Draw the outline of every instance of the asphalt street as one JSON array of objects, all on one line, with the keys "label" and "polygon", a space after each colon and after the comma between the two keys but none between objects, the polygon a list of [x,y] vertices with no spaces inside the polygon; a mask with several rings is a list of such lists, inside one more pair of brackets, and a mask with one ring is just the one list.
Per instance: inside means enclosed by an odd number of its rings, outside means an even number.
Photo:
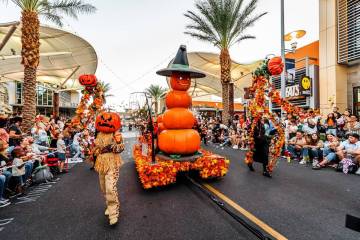
[{"label": "asphalt street", "polygon": [[[36,186],[23,198],[14,200],[10,206],[0,209],[0,239],[137,239],[245,239],[257,239],[251,233],[220,209],[195,187],[181,178],[177,184],[168,187],[152,190],[143,190],[138,180],[131,154],[131,148],[135,141],[136,134],[125,132],[126,149],[122,156],[125,162],[121,170],[118,186],[121,204],[121,220],[115,228],[110,228],[104,214],[104,201],[100,192],[96,173],[90,170],[86,163],[77,164],[55,184]],[[360,216],[360,195],[359,176],[342,174],[329,170],[314,171],[310,168],[293,163],[280,162],[275,170],[273,180],[262,177],[260,164],[255,164],[256,172],[249,172],[243,162],[244,155],[243,151],[211,146],[206,147],[231,159],[231,166],[228,175],[220,180],[208,182],[215,188],[289,239],[360,239],[360,234],[344,227],[346,213]]]}]

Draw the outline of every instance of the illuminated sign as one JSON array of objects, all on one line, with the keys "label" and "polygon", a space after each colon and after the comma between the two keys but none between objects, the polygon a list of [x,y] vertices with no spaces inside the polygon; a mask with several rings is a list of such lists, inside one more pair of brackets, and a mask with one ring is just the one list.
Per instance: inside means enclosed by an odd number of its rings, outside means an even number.
[{"label": "illuminated sign", "polygon": [[300,82],[299,84],[300,94],[303,95],[310,96],[311,94],[311,90],[312,80],[309,76],[305,76],[303,77],[302,77]]}]

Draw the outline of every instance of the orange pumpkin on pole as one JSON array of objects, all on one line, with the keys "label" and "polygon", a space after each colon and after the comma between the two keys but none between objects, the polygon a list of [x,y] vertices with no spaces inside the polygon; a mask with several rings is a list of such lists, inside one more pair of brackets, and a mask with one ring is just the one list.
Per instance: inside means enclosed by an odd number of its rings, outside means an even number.
[{"label": "orange pumpkin on pole", "polygon": [[272,57],[268,62],[267,66],[269,71],[272,76],[279,75],[282,73],[284,67],[284,63],[282,62],[282,58],[280,57]]},{"label": "orange pumpkin on pole", "polygon": [[82,75],[79,77],[79,81],[82,86],[89,87],[95,87],[97,84],[97,79],[95,75],[89,74],[84,74],[86,75]]}]

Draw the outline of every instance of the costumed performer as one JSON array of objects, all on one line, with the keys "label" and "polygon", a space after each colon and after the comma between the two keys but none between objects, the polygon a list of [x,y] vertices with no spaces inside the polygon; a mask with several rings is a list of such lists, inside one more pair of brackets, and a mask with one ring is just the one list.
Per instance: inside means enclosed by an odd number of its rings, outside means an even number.
[{"label": "costumed performer", "polygon": [[121,122],[120,117],[117,113],[109,112],[101,112],[96,119],[96,127],[98,134],[95,140],[95,146],[94,153],[96,157],[95,169],[99,174],[100,187],[106,201],[106,208],[105,213],[109,218],[109,224],[114,225],[118,222],[119,214],[119,203],[117,187],[117,182],[119,178],[119,174],[120,168],[123,163],[120,154],[124,149],[124,145],[121,133],[119,131]]}]

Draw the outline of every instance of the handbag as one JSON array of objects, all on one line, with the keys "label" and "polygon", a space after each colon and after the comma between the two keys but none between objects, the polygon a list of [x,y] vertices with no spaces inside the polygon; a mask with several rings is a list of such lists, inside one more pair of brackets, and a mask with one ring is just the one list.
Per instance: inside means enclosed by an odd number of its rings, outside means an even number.
[{"label": "handbag", "polygon": [[[337,172],[344,172],[346,174],[353,174],[357,171],[359,167],[357,163],[353,163],[355,162],[351,159],[342,159],[344,160],[340,161],[336,169]],[[348,166],[344,168],[344,164]],[[350,162],[350,166],[349,163],[351,160],[352,164]]]}]

